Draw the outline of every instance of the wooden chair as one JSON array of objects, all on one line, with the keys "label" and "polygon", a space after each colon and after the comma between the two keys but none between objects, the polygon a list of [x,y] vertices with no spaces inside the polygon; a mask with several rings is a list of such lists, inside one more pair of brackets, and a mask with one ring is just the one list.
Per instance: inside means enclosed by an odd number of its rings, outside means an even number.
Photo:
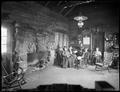
[{"label": "wooden chair", "polygon": [[[2,80],[3,80],[2,89],[8,90],[10,88],[18,87],[19,86],[20,89],[22,88],[21,85],[23,83],[23,84],[26,83],[24,79],[24,73],[23,73],[23,69],[21,67],[18,67],[18,69],[13,71],[13,72],[11,72],[9,75],[6,71],[3,65],[2,65],[3,71],[5,71],[6,72],[6,75],[2,75]],[[17,83],[18,85],[15,85]],[[24,82],[24,83],[23,82]]]},{"label": "wooden chair", "polygon": [[101,68],[101,70],[107,69],[109,73],[110,71],[110,67],[113,61],[113,53],[109,53],[105,52],[104,54],[104,58],[103,62],[99,63],[97,62],[95,63],[96,67],[95,65],[95,70],[98,70],[96,69]]}]

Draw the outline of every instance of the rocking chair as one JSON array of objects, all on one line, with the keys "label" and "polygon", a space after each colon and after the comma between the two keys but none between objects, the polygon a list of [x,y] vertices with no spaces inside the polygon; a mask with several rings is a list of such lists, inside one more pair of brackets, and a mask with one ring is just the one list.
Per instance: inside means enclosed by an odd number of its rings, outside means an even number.
[{"label": "rocking chair", "polygon": [[96,62],[95,64],[96,66],[95,65],[95,70],[98,70],[96,69],[101,68],[101,70],[107,69],[109,73],[110,71],[110,67],[113,61],[113,53],[109,53],[105,52],[104,55],[104,61],[101,63]]},{"label": "rocking chair", "polygon": [[[2,85],[2,89],[9,90],[11,88],[18,87],[19,86],[21,90],[21,84],[22,84],[26,83],[24,79],[24,75],[23,70],[21,67],[18,67],[18,69],[9,74],[7,73],[5,68],[2,63],[3,70],[6,74],[7,75],[3,75],[2,78],[3,82]],[[19,85],[14,85],[17,83]]]}]

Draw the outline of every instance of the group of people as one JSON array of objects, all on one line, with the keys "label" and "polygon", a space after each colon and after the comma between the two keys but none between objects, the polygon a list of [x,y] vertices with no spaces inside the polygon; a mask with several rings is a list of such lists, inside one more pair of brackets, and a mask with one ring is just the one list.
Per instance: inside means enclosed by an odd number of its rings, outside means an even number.
[{"label": "group of people", "polygon": [[[63,48],[59,47],[56,49],[55,60],[54,64],[60,67],[65,68],[78,68],[76,69],[87,67],[90,62],[89,63],[90,58],[90,54],[91,54],[89,50],[87,49],[89,48],[81,49],[76,49],[71,46],[68,48],[65,46]],[[97,62],[100,60],[99,56],[100,58],[102,54],[101,53],[99,50],[99,48],[96,48],[96,51],[94,51],[95,62]]]}]

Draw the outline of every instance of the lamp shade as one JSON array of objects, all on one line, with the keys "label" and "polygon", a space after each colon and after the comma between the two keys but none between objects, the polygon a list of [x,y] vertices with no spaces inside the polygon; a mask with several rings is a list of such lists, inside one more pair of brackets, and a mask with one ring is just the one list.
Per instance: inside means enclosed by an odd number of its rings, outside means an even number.
[{"label": "lamp shade", "polygon": [[88,19],[88,17],[84,16],[78,16],[74,17],[74,20],[79,21],[83,21]]}]

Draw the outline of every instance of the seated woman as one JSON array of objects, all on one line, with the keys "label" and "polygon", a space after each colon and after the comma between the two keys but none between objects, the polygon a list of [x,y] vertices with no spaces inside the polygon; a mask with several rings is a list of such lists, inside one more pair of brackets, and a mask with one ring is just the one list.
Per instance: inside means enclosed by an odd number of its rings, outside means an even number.
[{"label": "seated woman", "polygon": [[60,46],[59,50],[58,54],[59,52],[59,56],[58,60],[59,58],[59,63],[58,63],[61,68],[63,64],[63,53],[62,55],[63,51],[63,48],[61,47]]},{"label": "seated woman", "polygon": [[69,68],[72,68],[74,66],[75,56],[74,55],[76,54],[73,53],[73,49],[70,45],[69,52],[70,54],[68,62]]},{"label": "seated woman", "polygon": [[59,46],[56,50],[56,56],[55,60],[54,65],[59,66],[61,67],[62,61],[62,48],[60,47]]},{"label": "seated woman", "polygon": [[84,64],[87,68],[89,57],[90,53],[88,52],[88,48],[86,48],[84,54]]}]

